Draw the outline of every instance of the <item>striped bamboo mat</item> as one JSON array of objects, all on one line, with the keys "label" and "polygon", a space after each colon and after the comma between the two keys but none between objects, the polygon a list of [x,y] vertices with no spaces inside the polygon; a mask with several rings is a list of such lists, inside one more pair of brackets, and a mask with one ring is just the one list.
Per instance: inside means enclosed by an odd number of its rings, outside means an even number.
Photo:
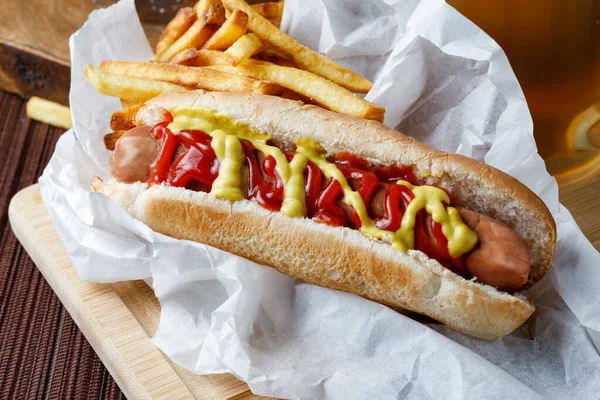
[{"label": "striped bamboo mat", "polygon": [[65,398],[88,399],[120,399],[124,396],[68,313],[13,234],[8,222],[7,208],[10,200],[17,191],[36,182],[51,157],[57,140],[63,131],[28,119],[25,113],[25,101],[17,96],[0,91],[0,399],[52,399]]}]

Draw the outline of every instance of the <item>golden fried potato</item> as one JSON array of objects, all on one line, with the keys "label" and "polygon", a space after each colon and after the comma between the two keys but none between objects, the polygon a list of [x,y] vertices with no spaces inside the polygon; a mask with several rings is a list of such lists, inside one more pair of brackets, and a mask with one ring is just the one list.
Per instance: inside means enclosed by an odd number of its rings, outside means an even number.
[{"label": "golden fried potato", "polygon": [[274,64],[294,68],[298,68],[294,61],[280,53],[280,52],[272,48],[265,48],[259,53],[254,56],[256,59],[273,63]]},{"label": "golden fried potato", "polygon": [[223,0],[223,4],[231,11],[237,9],[239,9],[247,13],[249,17],[248,29],[255,34],[263,41],[289,57],[300,67],[332,81],[345,88],[354,92],[365,93],[371,89],[372,85],[367,79],[352,71],[328,59],[322,55],[307,48],[296,41],[277,28],[250,6],[243,0]]},{"label": "golden fried potato", "polygon": [[278,95],[284,90],[280,85],[245,76],[218,71],[206,68],[186,66],[168,63],[113,61],[106,61],[99,66],[100,70],[120,75],[170,82],[192,88],[214,91],[252,92],[261,94]]},{"label": "golden fried potato", "polygon": [[284,2],[285,1],[281,0],[276,2],[270,2],[252,5],[251,7],[258,12],[258,13],[271,22],[281,22],[283,12]]},{"label": "golden fried potato", "polygon": [[182,51],[189,48],[199,48],[203,46],[215,32],[218,28],[225,20],[225,12],[223,6],[219,4],[211,4],[206,12],[200,16],[198,20],[194,22],[188,30],[160,55],[156,57],[156,61],[162,62],[166,62]]},{"label": "golden fried potato", "polygon": [[124,75],[120,75],[96,69],[86,64],[85,71],[85,75],[88,81],[100,92],[106,95],[120,98],[130,102],[140,103],[167,92],[184,92],[190,90],[183,86],[161,81],[146,79],[142,79]]},{"label": "golden fried potato", "polygon": [[142,105],[142,103],[138,103],[131,106],[127,107],[122,110],[116,111],[111,115],[110,124],[110,128],[114,131],[127,130],[131,129],[136,126],[135,122],[135,118],[138,112]]},{"label": "golden fried potato", "polygon": [[170,62],[177,64],[191,66],[206,66],[230,64],[230,59],[224,52],[213,50],[205,50],[187,49],[176,55]]},{"label": "golden fried potato", "polygon": [[225,22],[205,44],[204,43],[203,49],[224,50],[231,46],[235,42],[246,33],[248,18],[247,14],[239,10],[235,10]]},{"label": "golden fried potato", "polygon": [[197,19],[197,15],[191,7],[186,7],[179,10],[175,17],[172,19],[166,27],[164,32],[161,36],[156,46],[155,53],[155,60],[157,60],[161,54],[187,31],[190,27]]},{"label": "golden fried potato", "polygon": [[230,59],[230,63],[234,66],[245,61],[257,53],[264,47],[263,43],[257,36],[252,33],[249,33],[239,38],[231,47],[230,47],[224,52]]},{"label": "golden fried potato", "polygon": [[254,60],[249,60],[235,67],[226,65],[218,65],[207,67],[213,69],[234,74],[240,74],[277,83],[284,87],[309,98],[325,108],[342,113],[368,119],[383,121],[385,110],[376,104],[371,103],[330,81],[310,72]]},{"label": "golden fried potato", "polygon": [[199,0],[194,6],[193,8],[197,15],[202,15],[207,12],[210,6],[213,5],[222,5],[222,4],[221,0]]},{"label": "golden fried potato", "polygon": [[29,118],[54,126],[65,129],[70,129],[72,126],[71,112],[69,107],[35,96],[30,98],[26,105],[26,113]]},{"label": "golden fried potato", "polygon": [[117,140],[125,134],[130,128],[126,130],[118,130],[111,133],[105,135],[104,138],[104,143],[107,150],[114,150],[116,145]]}]

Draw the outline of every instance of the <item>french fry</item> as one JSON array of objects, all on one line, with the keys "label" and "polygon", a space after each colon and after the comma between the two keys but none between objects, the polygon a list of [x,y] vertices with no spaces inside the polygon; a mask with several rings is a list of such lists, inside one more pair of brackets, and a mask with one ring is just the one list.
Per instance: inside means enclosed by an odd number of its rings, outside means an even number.
[{"label": "french fry", "polygon": [[316,103],[311,99],[306,96],[303,95],[295,92],[289,89],[283,89],[285,90],[281,93],[280,97],[292,100],[300,101],[306,104],[311,104],[315,105],[318,103]]},{"label": "french fry", "polygon": [[275,57],[271,57],[270,62],[274,64],[286,67],[293,68],[298,68],[296,64],[291,60],[289,58],[283,57],[273,56]]},{"label": "french fry", "polygon": [[111,127],[114,132],[105,138],[108,147],[113,146],[121,131],[125,131],[135,126],[135,118],[142,102],[166,92],[182,92],[196,88],[212,91],[252,92],[279,96],[321,106],[342,113],[368,119],[383,121],[384,109],[355,95],[351,91],[365,93],[373,86],[369,81],[346,68],[303,46],[276,28],[281,20],[283,9],[283,0],[250,6],[244,0],[199,0],[193,9],[188,7],[181,10],[167,26],[156,48],[155,62],[106,61],[97,70],[88,65],[85,69],[86,78],[102,93],[120,98],[125,109],[115,113],[111,118]]},{"label": "french fry", "polygon": [[95,69],[89,65],[85,66],[85,75],[88,81],[100,92],[106,95],[120,98],[132,102],[143,102],[166,92],[184,92],[189,90],[185,87],[167,82],[136,78],[112,73]]},{"label": "french fry", "polygon": [[213,4],[210,4],[207,10],[204,14],[200,14],[206,18],[206,23],[210,25],[216,25],[220,26],[226,21],[225,9],[221,2]]},{"label": "french fry", "polygon": [[198,50],[191,48],[182,51],[174,56],[169,62],[175,64],[190,66],[196,65],[196,59],[198,55]]},{"label": "french fry", "polygon": [[296,64],[289,58],[286,57],[276,50],[271,48],[266,48],[256,55],[255,58],[264,61],[270,62],[277,65],[294,68],[298,68]]},{"label": "french fry", "polygon": [[233,74],[239,74],[277,83],[286,89],[279,95],[310,104],[315,103],[332,110],[365,118],[382,121],[385,110],[378,106],[368,102],[345,89],[315,74],[305,71],[287,67],[283,67],[262,61],[250,59],[237,67],[232,67],[227,61],[226,53],[210,50],[191,50],[181,54],[183,62],[187,65],[200,66]]},{"label": "french fry", "polygon": [[281,21],[283,12],[284,1],[281,0],[276,2],[270,2],[252,5],[251,7],[255,10],[261,15],[268,20],[272,22],[274,21],[279,22]]},{"label": "french fry", "polygon": [[213,50],[205,50],[187,49],[175,56],[171,61],[171,63],[190,66],[201,66],[226,65],[230,65],[230,59],[224,52]]},{"label": "french fry", "polygon": [[230,59],[230,63],[234,66],[245,61],[261,50],[264,46],[262,41],[255,35],[251,33],[249,33],[239,38],[231,47],[230,47],[224,52]]},{"label": "french fry", "polygon": [[159,56],[155,60],[161,62],[166,62],[182,51],[188,48],[201,48],[225,20],[225,13],[222,4],[211,4],[206,12],[199,17],[182,36],[178,39]]},{"label": "french fry", "polygon": [[107,150],[114,150],[117,140],[124,135],[127,131],[128,130],[118,130],[104,136],[104,143]]},{"label": "french fry", "polygon": [[114,74],[135,77],[143,79],[151,79],[168,82],[204,90],[215,91],[253,92],[262,94],[277,95],[284,91],[280,85],[245,76],[213,70],[206,68],[186,66],[168,63],[113,61],[106,61],[99,66],[100,70]]},{"label": "french fry", "polygon": [[371,89],[372,85],[367,79],[352,71],[328,59],[322,55],[307,48],[296,41],[277,28],[250,6],[243,0],[222,0],[224,5],[231,11],[235,9],[239,9],[247,13],[249,17],[248,29],[259,37],[263,42],[267,43],[292,59],[300,67],[328,79],[349,90],[360,93],[366,93]]},{"label": "french fry", "polygon": [[132,107],[140,103],[139,102],[129,100],[122,98],[120,98],[121,105],[124,109],[127,108]]},{"label": "french fry", "polygon": [[367,119],[371,119],[383,122],[385,110],[381,107],[369,102],[334,83],[310,72],[292,68],[284,67],[254,60],[250,60],[235,67],[224,65],[218,65],[207,67],[208,68],[230,73],[235,73],[273,82],[302,95],[306,96],[325,108],[342,113]]},{"label": "french fry", "polygon": [[223,50],[229,48],[237,40],[245,34],[248,21],[248,15],[242,11],[238,10],[234,10],[230,17],[225,22],[204,45],[202,49]]},{"label": "french fry", "polygon": [[138,103],[123,109],[119,111],[114,112],[111,116],[110,123],[110,127],[113,131],[126,130],[132,129],[136,126],[135,122],[135,118],[139,109],[142,107],[142,103]]},{"label": "french fry", "polygon": [[155,53],[155,60],[159,58],[164,52],[169,47],[186,32],[197,19],[197,15],[191,7],[186,7],[180,9],[174,18],[167,25],[156,46]]},{"label": "french fry", "polygon": [[194,6],[193,8],[199,17],[200,16],[207,12],[207,11],[211,5],[222,5],[222,4],[221,0],[199,0]]},{"label": "french fry", "polygon": [[69,129],[72,128],[71,112],[69,107],[41,98],[35,96],[30,98],[26,105],[26,113],[29,118],[54,126],[65,129]]}]

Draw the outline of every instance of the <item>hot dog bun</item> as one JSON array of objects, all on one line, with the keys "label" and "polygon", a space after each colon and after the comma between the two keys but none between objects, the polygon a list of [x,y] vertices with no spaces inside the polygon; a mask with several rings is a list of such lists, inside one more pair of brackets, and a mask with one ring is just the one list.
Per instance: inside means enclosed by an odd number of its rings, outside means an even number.
[{"label": "hot dog bun", "polygon": [[[202,193],[156,185],[149,188],[144,184],[96,183],[95,188],[116,198],[128,213],[144,222],[154,230],[178,238],[195,240],[273,267],[296,278],[323,286],[354,293],[388,305],[405,308],[435,318],[461,333],[485,339],[496,339],[509,333],[525,321],[535,309],[524,298],[464,279],[417,251],[406,254],[392,249],[389,245],[371,240],[357,231],[318,224],[308,219],[290,218],[278,213],[271,213],[248,201],[230,202]],[[167,94],[151,100],[138,113],[139,123],[151,123],[155,106],[169,108],[180,105],[204,106],[272,135],[277,146],[290,147],[299,136],[315,139],[330,153],[350,152],[377,164],[417,165],[419,184],[433,184],[447,189],[458,204],[501,221],[520,234],[529,247],[532,261],[528,286],[542,278],[550,263],[556,240],[556,229],[550,213],[538,197],[512,177],[474,160],[436,150],[379,123],[346,116],[281,98],[243,93],[221,93],[197,91],[181,94]]]}]

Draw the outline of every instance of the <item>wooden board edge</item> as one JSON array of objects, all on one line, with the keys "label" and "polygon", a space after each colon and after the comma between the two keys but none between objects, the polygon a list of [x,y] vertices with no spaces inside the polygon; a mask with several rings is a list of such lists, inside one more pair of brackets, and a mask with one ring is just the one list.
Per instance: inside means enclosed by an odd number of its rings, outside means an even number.
[{"label": "wooden board edge", "polygon": [[68,60],[63,60],[28,45],[5,41],[0,38],[0,88],[23,97],[39,96],[69,106],[70,72],[70,66]]}]

